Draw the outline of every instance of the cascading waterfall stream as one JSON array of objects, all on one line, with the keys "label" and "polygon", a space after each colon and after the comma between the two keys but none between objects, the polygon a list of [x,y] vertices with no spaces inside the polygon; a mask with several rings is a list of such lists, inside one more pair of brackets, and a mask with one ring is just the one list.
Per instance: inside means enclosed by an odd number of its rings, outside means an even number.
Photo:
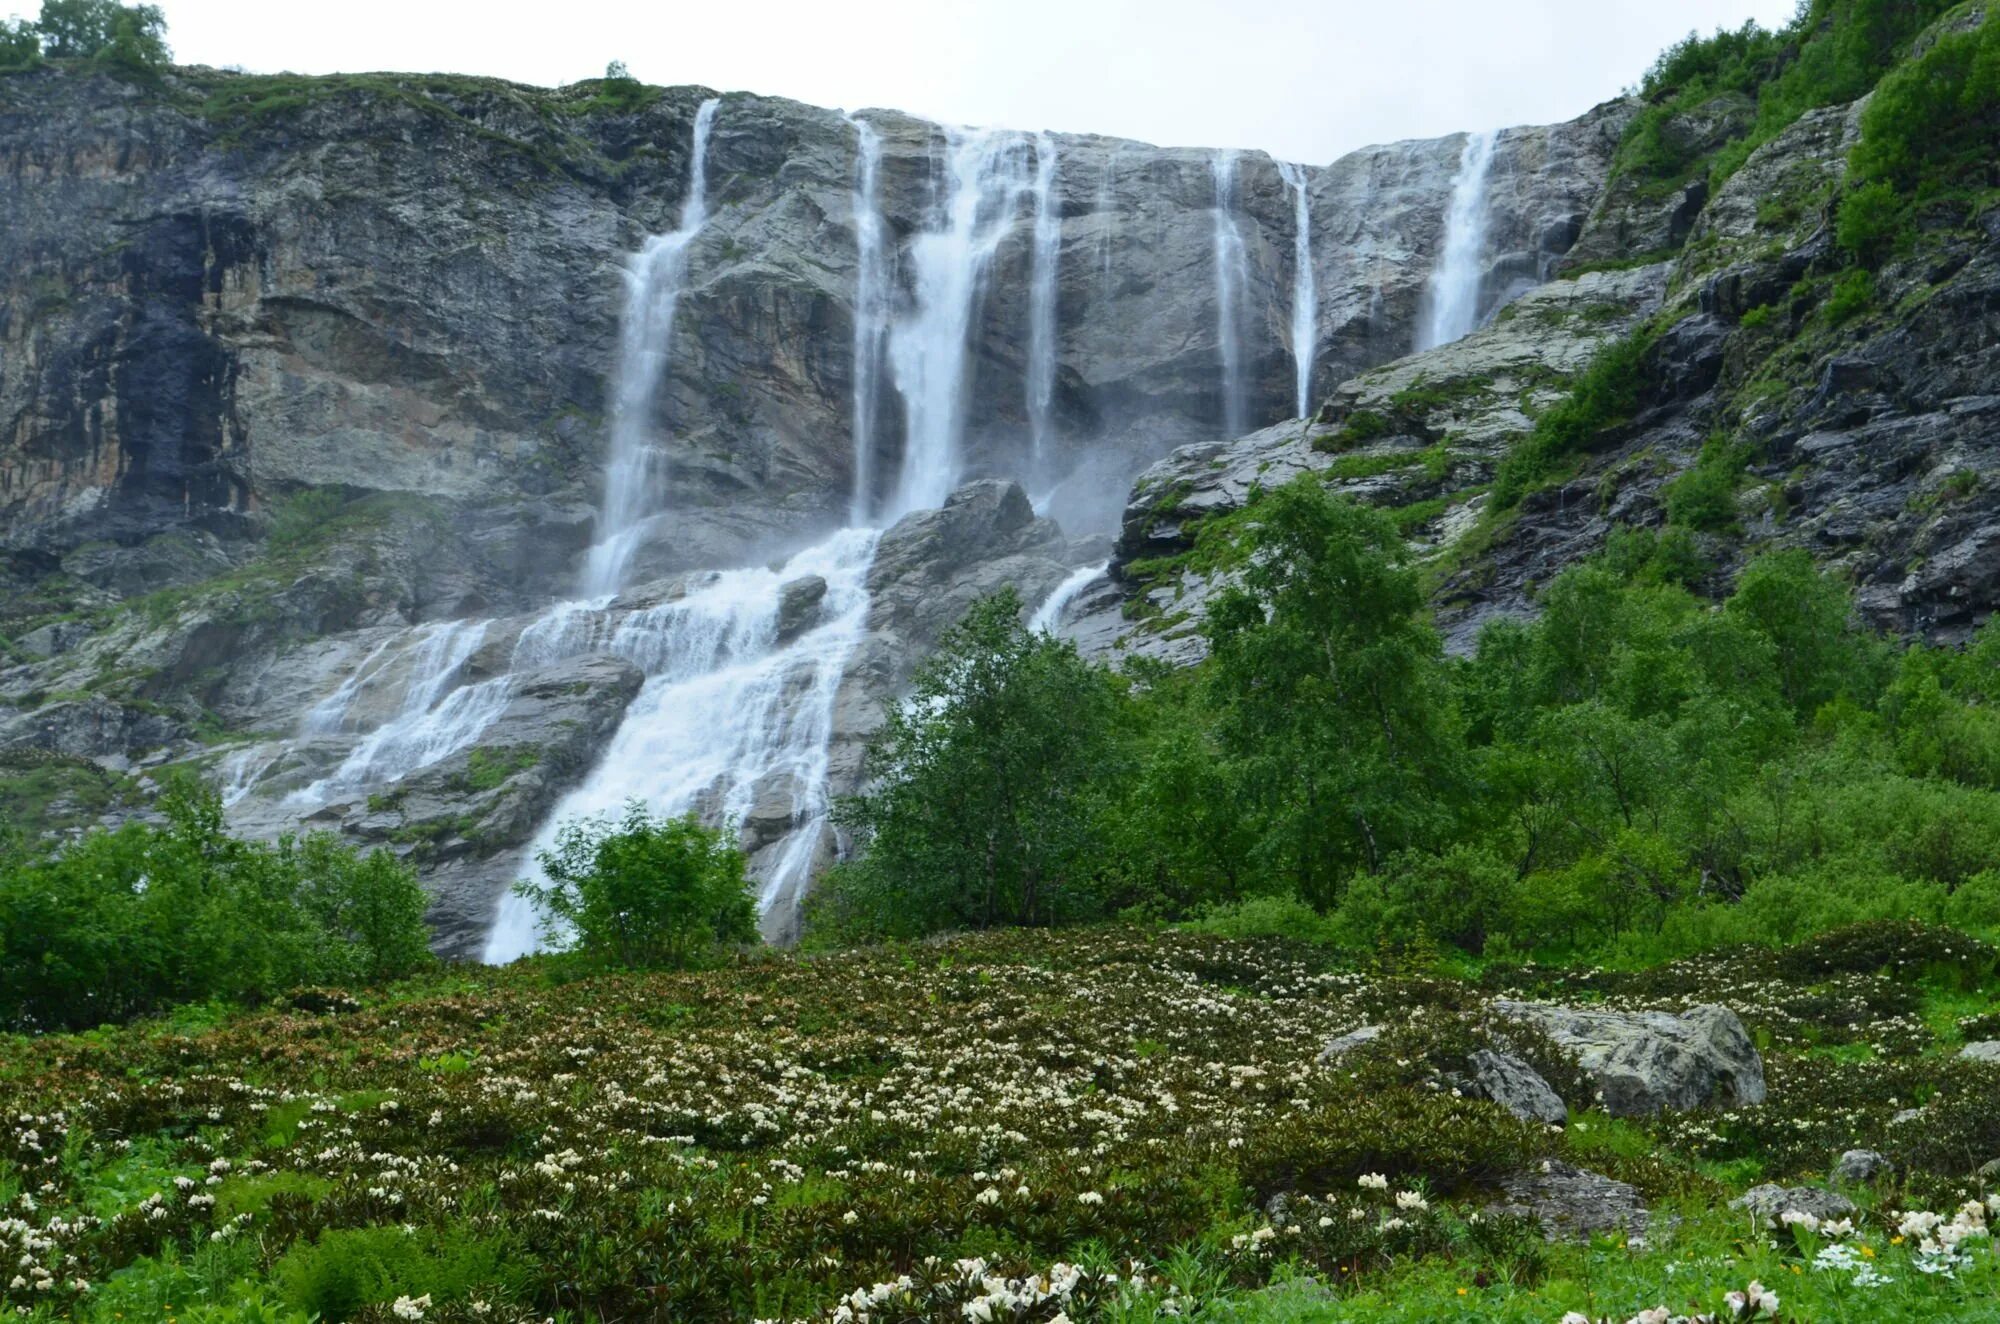
[{"label": "cascading waterfall stream", "polygon": [[590,595],[613,593],[621,588],[648,521],[657,512],[658,452],[652,436],[654,406],[670,363],[674,319],[688,270],[688,249],[708,221],[705,172],[708,144],[719,102],[713,98],[702,102],[694,121],[688,185],[676,230],[650,238],[629,265],[611,415],[611,441],[601,522],[585,568],[583,590]]},{"label": "cascading waterfall stream", "polygon": [[1055,192],[1059,153],[1052,137],[1043,133],[1036,138],[1035,210],[1029,307],[1030,327],[1027,379],[1027,405],[1031,428],[1032,466],[1036,479],[1043,477],[1052,424],[1052,407],[1057,364],[1057,286],[1061,238],[1060,204]]},{"label": "cascading waterfall stream", "polygon": [[1478,327],[1486,241],[1487,184],[1497,136],[1490,132],[1470,134],[1463,148],[1446,214],[1443,247],[1429,279],[1426,295],[1427,313],[1415,346],[1420,351],[1455,341]]},{"label": "cascading waterfall stream", "polygon": [[915,309],[890,330],[889,354],[896,386],[903,397],[907,420],[904,457],[894,499],[884,516],[891,521],[909,512],[941,506],[960,478],[970,329],[992,258],[1014,225],[1023,195],[1030,189],[1026,144],[1017,136],[989,130],[949,130],[946,137],[944,226],[913,238],[910,249]]},{"label": "cascading waterfall stream", "polygon": [[1077,569],[1056,587],[1030,618],[1028,625],[1029,631],[1059,632],[1065,612],[1087,586],[1106,575],[1110,563],[1105,561]]},{"label": "cascading waterfall stream", "polygon": [[1217,152],[1211,160],[1214,185],[1213,233],[1218,335],[1223,403],[1223,421],[1228,437],[1240,436],[1248,432],[1248,405],[1242,371],[1241,326],[1242,291],[1247,283],[1247,252],[1235,218],[1237,185],[1237,152],[1230,150]]},{"label": "cascading waterfall stream", "polygon": [[[650,674],[597,767],[550,814],[528,856],[552,847],[563,825],[579,817],[613,813],[633,798],[666,815],[697,812],[735,828],[767,815],[784,821],[783,836],[759,857],[760,907],[767,915],[779,901],[797,899],[829,829],[828,755],[835,699],[853,647],[863,633],[868,603],[866,582],[878,534],[849,528],[780,567],[725,571],[685,598],[625,619],[612,650],[648,658]],[[541,936],[533,904],[511,893],[504,899],[485,951],[486,961],[507,961],[538,948]],[[784,645],[777,640],[781,586],[795,578],[817,574],[828,583],[819,625]]]},{"label": "cascading waterfall stream", "polygon": [[1292,348],[1295,361],[1296,395],[1296,415],[1301,418],[1308,416],[1317,334],[1317,296],[1311,244],[1310,204],[1306,178],[1300,167],[1291,163],[1279,163],[1279,172],[1284,182],[1293,190],[1295,202],[1295,269],[1292,306]]},{"label": "cascading waterfall stream", "polygon": [[853,417],[854,473],[849,522],[856,527],[868,525],[872,516],[874,482],[873,465],[882,364],[890,318],[891,274],[886,241],[887,228],[881,213],[879,196],[882,147],[880,134],[864,120],[848,116],[857,133],[856,168],[852,206],[857,248],[857,283],[854,313],[854,382],[852,400]]}]

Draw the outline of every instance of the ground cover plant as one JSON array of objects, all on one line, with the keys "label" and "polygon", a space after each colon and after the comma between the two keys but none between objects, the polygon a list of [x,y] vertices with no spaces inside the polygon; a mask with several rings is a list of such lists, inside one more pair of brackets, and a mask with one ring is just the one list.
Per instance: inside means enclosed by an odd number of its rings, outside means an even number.
[{"label": "ground cover plant", "polygon": [[[1981,1165],[2000,1154],[2000,1067],[1958,1058],[1959,1024],[1998,988],[1993,948],[1947,929],[1875,924],[1806,942],[1623,970],[1494,965],[1458,976],[1374,962],[1352,965],[1311,944],[1136,927],[1018,930],[827,956],[763,956],[700,972],[577,975],[573,962],[440,972],[368,991],[302,990],[266,1011],[4,1041],[0,1071],[0,1310],[32,1320],[1053,1319],[1392,1319],[1625,1320],[1647,1309],[1733,1318],[1726,1296],[1757,1280],[1782,1298],[1782,1320],[1990,1318],[2000,1302]],[[1579,1111],[1565,1130],[1524,1122],[1444,1085],[1487,996],[1496,993],[1671,1009],[1716,1000],[1738,1008],[1765,1051],[1772,1096],[1762,1107],[1617,1120]],[[1551,1246],[1525,1221],[1490,1212],[1496,1179],[1547,1160],[1570,1161],[1634,1183],[1655,1207],[1647,1237]],[[1811,1180],[1856,1145],[1881,1149],[1897,1166],[1844,1227],[1761,1227],[1723,1200],[1755,1182]],[[1328,1037],[1389,1016],[1403,1027],[1379,1052],[1319,1063]]]}]

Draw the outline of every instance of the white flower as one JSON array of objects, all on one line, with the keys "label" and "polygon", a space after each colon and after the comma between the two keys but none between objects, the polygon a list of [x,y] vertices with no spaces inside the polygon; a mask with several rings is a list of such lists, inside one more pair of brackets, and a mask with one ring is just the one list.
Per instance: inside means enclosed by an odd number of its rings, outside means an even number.
[{"label": "white flower", "polygon": [[1421,1193],[1414,1191],[1403,1191],[1396,1194],[1395,1201],[1397,1208],[1405,1210],[1428,1210],[1428,1203]]},{"label": "white flower", "polygon": [[1669,1324],[1671,1313],[1668,1307],[1663,1304],[1640,1312],[1631,1319],[1627,1324]]},{"label": "white flower", "polygon": [[1087,1205],[1101,1205],[1104,1201],[1103,1195],[1095,1191],[1080,1192],[1077,1198],[1079,1203]]},{"label": "white flower", "polygon": [[1388,1189],[1388,1180],[1385,1175],[1372,1173],[1364,1174],[1358,1178],[1358,1184],[1360,1188],[1384,1191]]},{"label": "white flower", "polygon": [[859,1222],[859,1214],[850,1209],[843,1214],[842,1219],[843,1224],[851,1226]]},{"label": "white flower", "polygon": [[423,1320],[426,1309],[431,1305],[432,1299],[429,1293],[413,1299],[407,1296],[399,1296],[391,1307],[394,1314],[401,1319],[412,1320]]}]

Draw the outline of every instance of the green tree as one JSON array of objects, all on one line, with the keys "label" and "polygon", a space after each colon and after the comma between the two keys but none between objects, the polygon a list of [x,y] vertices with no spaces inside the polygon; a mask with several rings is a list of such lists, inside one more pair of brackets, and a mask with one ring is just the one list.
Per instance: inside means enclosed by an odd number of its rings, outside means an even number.
[{"label": "green tree", "polygon": [[0,70],[14,70],[33,67],[41,61],[41,34],[36,26],[19,18],[0,20]]},{"label": "green tree", "polygon": [[1071,643],[1023,627],[1021,602],[1010,588],[977,602],[916,673],[907,699],[890,713],[867,756],[873,787],[842,804],[839,819],[855,831],[859,854],[831,878],[824,914],[846,931],[907,935],[951,927],[1049,923],[1096,914],[1104,903],[1105,805],[1125,778],[1126,751],[1118,682],[1107,670],[1084,661]]},{"label": "green tree", "polygon": [[1424,616],[1424,593],[1396,527],[1384,513],[1330,495],[1314,477],[1306,476],[1262,496],[1248,511],[1247,560],[1240,584],[1216,595],[1205,628],[1213,650],[1210,691],[1220,747],[1235,763],[1261,838],[1258,851],[1266,866],[1312,904],[1326,908],[1355,869],[1376,870],[1391,855],[1448,828],[1463,747],[1454,702],[1445,681],[1440,640]]},{"label": "green tree", "polygon": [[1767,638],[1775,650],[1775,662],[1780,691],[1794,710],[1805,716],[1863,678],[1870,669],[1852,623],[1852,599],[1844,586],[1819,572],[1806,551],[1794,549],[1764,554],[1745,567],[1725,608]]},{"label": "green tree", "polygon": [[755,905],[747,884],[745,859],[729,834],[704,826],[696,816],[660,817],[635,799],[615,821],[606,816],[571,821],[560,828],[554,847],[537,856],[546,881],[523,880],[516,889],[542,912],[544,935],[556,946],[567,945],[593,964],[622,969],[686,968],[712,959],[722,948],[757,941]]},{"label": "green tree", "polygon": [[229,837],[216,792],[192,778],[175,778],[159,798],[164,826],[138,824],[93,832],[58,849],[16,845],[0,861],[0,1025],[34,1028],[93,1025],[140,1015],[181,1002],[214,998],[256,1003],[300,984],[360,982],[400,976],[429,961],[424,894],[412,871],[385,851],[364,856],[324,834],[266,844]]},{"label": "green tree", "polygon": [[124,5],[115,0],[44,0],[38,25],[45,55],[52,58],[85,59],[104,56],[110,61],[127,67],[151,69],[164,65],[169,55],[165,43],[166,21],[158,5]]}]

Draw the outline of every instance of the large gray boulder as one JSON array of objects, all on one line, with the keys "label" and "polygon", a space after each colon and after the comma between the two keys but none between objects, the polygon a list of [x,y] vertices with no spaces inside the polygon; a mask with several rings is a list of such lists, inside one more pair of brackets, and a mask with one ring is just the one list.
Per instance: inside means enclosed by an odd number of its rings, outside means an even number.
[{"label": "large gray boulder", "polygon": [[1985,1063],[2000,1064],[2000,1041],[1983,1041],[1969,1044],[1962,1048],[1959,1056],[1968,1060]]},{"label": "large gray boulder", "polygon": [[1715,1105],[1731,1107],[1762,1103],[1766,1092],[1762,1060],[1738,1016],[1725,1007],[1701,1006],[1679,1015],[1663,1012],[1620,1012],[1501,1000],[1493,1005],[1497,1012],[1541,1029],[1561,1046],[1573,1052],[1596,1083],[1605,1112],[1615,1116],[1649,1116],[1664,1110],[1683,1110]]},{"label": "large gray boulder", "polygon": [[1500,1106],[1518,1118],[1554,1126],[1566,1125],[1569,1109],[1548,1083],[1524,1061],[1510,1054],[1481,1048],[1470,1055],[1471,1081],[1476,1093]]},{"label": "large gray boulder", "polygon": [[1334,1038],[1323,1047],[1317,1059],[1321,1064],[1337,1063],[1355,1050],[1379,1038],[1384,1028],[1379,1025],[1365,1025]]},{"label": "large gray boulder", "polygon": [[1820,1221],[1845,1217],[1856,1211],[1854,1201],[1834,1191],[1812,1186],[1784,1187],[1774,1183],[1767,1183],[1753,1188],[1730,1203],[1730,1208],[1745,1210],[1754,1215],[1762,1226],[1773,1226],[1787,1213],[1803,1214]]},{"label": "large gray boulder", "polygon": [[1491,1208],[1494,1213],[1535,1217],[1550,1240],[1583,1239],[1599,1233],[1622,1231],[1631,1236],[1644,1236],[1650,1218],[1635,1186],[1557,1160],[1546,1160],[1537,1167],[1502,1179],[1500,1185],[1507,1198]]},{"label": "large gray boulder", "polygon": [[1879,1151],[1867,1149],[1852,1149],[1842,1153],[1834,1164],[1829,1178],[1835,1185],[1864,1186],[1890,1174],[1894,1169],[1890,1159]]}]

